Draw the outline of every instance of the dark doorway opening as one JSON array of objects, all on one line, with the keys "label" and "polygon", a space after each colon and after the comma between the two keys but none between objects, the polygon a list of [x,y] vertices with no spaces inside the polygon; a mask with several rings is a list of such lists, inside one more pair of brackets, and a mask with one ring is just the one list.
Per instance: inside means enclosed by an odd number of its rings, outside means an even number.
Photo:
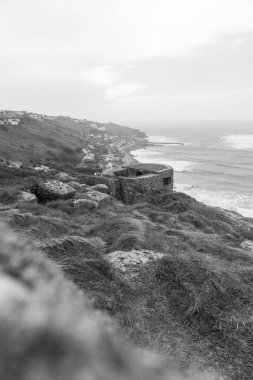
[{"label": "dark doorway opening", "polygon": [[163,185],[166,186],[171,184],[172,182],[172,181],[171,177],[166,177],[168,178],[163,178]]}]

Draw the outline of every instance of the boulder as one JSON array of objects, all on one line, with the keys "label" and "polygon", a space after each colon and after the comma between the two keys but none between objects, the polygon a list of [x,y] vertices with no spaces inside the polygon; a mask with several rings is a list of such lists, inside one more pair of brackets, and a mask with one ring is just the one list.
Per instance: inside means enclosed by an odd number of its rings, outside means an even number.
[{"label": "boulder", "polygon": [[102,193],[109,194],[109,187],[107,185],[103,184],[97,184],[95,185],[91,188]]},{"label": "boulder", "polygon": [[80,187],[78,188],[78,192],[81,196],[82,198],[83,193],[87,193],[87,192],[92,190],[92,187],[89,186],[84,184],[80,184]]},{"label": "boulder", "polygon": [[100,204],[105,202],[109,200],[110,198],[111,197],[107,194],[105,194],[95,190],[91,190],[84,194],[84,198],[89,199],[89,200],[97,202],[100,206]]},{"label": "boulder", "polygon": [[72,187],[77,190],[81,188],[83,186],[81,184],[75,181],[72,181],[67,183]]},{"label": "boulder", "polygon": [[30,202],[35,202],[37,201],[37,197],[35,195],[28,191],[22,191],[20,194],[19,199],[17,200],[21,201]]},{"label": "boulder", "polygon": [[44,202],[49,201],[60,199],[64,200],[74,198],[76,191],[75,189],[67,184],[57,180],[49,180],[46,182],[38,182],[31,188],[31,192],[36,195],[36,196],[40,202]]},{"label": "boulder", "polygon": [[92,187],[86,184],[80,184],[80,188],[84,191],[86,190],[87,191],[91,190]]},{"label": "boulder", "polygon": [[129,252],[123,251],[116,251],[108,254],[104,256],[107,261],[114,267],[122,272],[131,276],[135,276],[138,275],[141,268],[145,264],[153,262],[161,258],[166,254],[163,253],[146,250],[133,250]]},{"label": "boulder", "polygon": [[64,172],[60,172],[56,174],[55,177],[56,179],[64,182],[73,181],[75,180],[75,178]]},{"label": "boulder", "polygon": [[247,240],[245,242],[244,240],[241,244],[241,246],[242,248],[247,250],[253,253],[253,241]]}]

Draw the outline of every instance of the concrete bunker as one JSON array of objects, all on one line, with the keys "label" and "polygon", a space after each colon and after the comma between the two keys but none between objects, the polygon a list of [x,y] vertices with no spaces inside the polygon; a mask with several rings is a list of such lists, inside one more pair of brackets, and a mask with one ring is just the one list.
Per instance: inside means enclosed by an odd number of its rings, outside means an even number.
[{"label": "concrete bunker", "polygon": [[173,168],[169,166],[160,164],[149,164],[139,163],[137,164],[133,164],[126,167],[121,167],[110,171],[104,174],[110,178],[110,192],[115,198],[123,201],[126,203],[131,203],[148,200],[154,192],[159,191],[169,192],[173,190]]}]

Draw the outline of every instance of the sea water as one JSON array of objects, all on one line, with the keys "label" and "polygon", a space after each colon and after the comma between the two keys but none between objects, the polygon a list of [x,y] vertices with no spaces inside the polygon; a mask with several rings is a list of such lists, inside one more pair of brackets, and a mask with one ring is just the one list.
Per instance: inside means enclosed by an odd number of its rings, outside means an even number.
[{"label": "sea water", "polygon": [[253,217],[253,123],[232,124],[228,123],[202,124],[195,125],[186,123],[184,124],[150,126],[144,125],[138,127],[147,132],[150,142],[156,144],[133,152],[134,156],[138,161],[147,163],[151,162],[171,165],[175,172],[175,190],[183,192],[206,204],[236,211],[247,217]]}]

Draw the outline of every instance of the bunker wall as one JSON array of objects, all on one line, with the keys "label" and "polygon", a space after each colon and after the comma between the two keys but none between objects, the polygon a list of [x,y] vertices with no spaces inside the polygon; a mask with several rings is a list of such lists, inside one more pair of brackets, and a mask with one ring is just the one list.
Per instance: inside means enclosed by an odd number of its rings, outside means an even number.
[{"label": "bunker wall", "polygon": [[[157,174],[146,176],[142,176],[134,178],[120,178],[121,186],[121,199],[126,203],[133,203],[137,201],[142,200],[142,201],[147,200],[151,197],[154,192],[159,191],[163,191],[167,192],[172,191],[173,187],[173,179],[171,174],[165,173]],[[171,178],[169,184],[164,185],[164,178]]]}]

